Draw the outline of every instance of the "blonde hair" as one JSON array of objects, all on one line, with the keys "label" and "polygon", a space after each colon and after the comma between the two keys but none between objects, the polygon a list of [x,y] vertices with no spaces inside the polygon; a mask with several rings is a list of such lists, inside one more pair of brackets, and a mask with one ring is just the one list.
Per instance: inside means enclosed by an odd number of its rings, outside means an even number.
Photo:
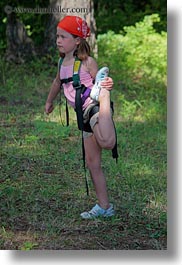
[{"label": "blonde hair", "polygon": [[[90,54],[91,51],[90,46],[86,40],[82,38],[80,38],[80,42],[77,46],[76,50],[75,50],[73,55],[77,57],[81,60],[86,60]],[[63,59],[65,55],[64,53],[60,53],[60,55]],[[72,35],[74,38],[78,38],[78,36]]]}]

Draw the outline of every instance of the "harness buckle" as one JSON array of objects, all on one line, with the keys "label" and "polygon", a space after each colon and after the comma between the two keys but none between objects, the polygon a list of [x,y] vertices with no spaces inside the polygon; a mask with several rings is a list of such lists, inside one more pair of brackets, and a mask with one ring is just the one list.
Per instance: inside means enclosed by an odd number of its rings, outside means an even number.
[{"label": "harness buckle", "polygon": [[75,90],[81,89],[82,87],[81,83],[79,82],[75,85],[73,82],[73,86]]}]

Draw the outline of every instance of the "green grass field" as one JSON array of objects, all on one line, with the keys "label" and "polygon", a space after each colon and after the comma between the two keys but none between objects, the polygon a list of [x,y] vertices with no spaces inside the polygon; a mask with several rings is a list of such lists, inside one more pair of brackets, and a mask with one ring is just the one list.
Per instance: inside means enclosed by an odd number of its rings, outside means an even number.
[{"label": "green grass field", "polygon": [[[146,250],[150,249],[162,250],[167,248],[167,221],[166,134],[166,107],[164,102],[132,99],[133,95],[125,93],[129,100],[123,100],[123,92],[120,88],[119,82],[115,82],[115,91],[111,94],[115,104],[115,120],[118,136],[119,160],[117,165],[112,158],[110,151],[103,151],[103,167],[106,174],[110,199],[114,203],[117,215],[109,219],[102,219],[85,221],[80,218],[79,213],[90,208],[95,204],[96,199],[91,180],[88,174],[90,192],[90,196],[86,196],[84,173],[82,166],[81,133],[77,130],[75,112],[71,110],[71,123],[69,127],[63,126],[60,120],[58,103],[54,112],[49,116],[44,115],[44,105],[52,80],[55,76],[56,68],[47,66],[34,68],[34,64],[21,66],[2,64],[1,78],[0,113],[1,130],[0,199],[0,249],[16,249],[21,250],[44,249],[65,249]],[[62,119],[65,120],[64,116],[65,110],[62,105]]]}]

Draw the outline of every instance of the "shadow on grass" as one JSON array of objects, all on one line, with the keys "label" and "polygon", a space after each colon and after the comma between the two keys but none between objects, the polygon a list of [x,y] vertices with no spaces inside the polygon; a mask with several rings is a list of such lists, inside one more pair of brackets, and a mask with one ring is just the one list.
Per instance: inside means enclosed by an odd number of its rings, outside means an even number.
[{"label": "shadow on grass", "polygon": [[21,113],[14,120],[8,111],[9,118],[4,125],[1,134],[3,140],[1,152],[2,158],[1,164],[2,172],[0,180],[1,184],[0,192],[1,222],[1,233],[0,249],[117,249],[121,250],[128,249],[166,249],[166,140],[166,125],[161,122],[117,122],[117,126],[120,157],[117,166],[112,159],[109,152],[103,151],[103,166],[106,173],[109,191],[111,199],[115,204],[117,214],[114,218],[107,220],[82,221],[79,216],[81,212],[94,204],[96,200],[91,181],[89,180],[91,191],[90,198],[85,195],[84,173],[82,167],[81,139],[74,125],[68,127],[62,127],[56,122],[29,119],[25,119],[26,113],[21,124]]}]

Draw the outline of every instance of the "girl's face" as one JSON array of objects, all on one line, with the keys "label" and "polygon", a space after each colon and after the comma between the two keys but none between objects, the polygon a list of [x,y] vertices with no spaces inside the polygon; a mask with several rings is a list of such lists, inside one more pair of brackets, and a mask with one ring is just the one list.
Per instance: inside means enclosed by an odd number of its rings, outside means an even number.
[{"label": "girl's face", "polygon": [[57,28],[57,39],[56,43],[58,48],[60,52],[65,54],[73,53],[77,47],[77,46],[80,42],[79,37],[77,38],[75,38],[69,33],[60,28]]}]

